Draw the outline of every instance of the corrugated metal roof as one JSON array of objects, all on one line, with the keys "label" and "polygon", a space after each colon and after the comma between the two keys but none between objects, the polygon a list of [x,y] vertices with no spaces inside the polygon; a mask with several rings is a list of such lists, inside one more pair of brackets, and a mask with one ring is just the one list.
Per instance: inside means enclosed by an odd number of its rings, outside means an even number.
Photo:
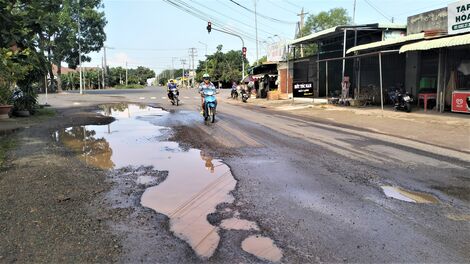
[{"label": "corrugated metal roof", "polygon": [[348,49],[346,53],[348,54],[352,52],[359,51],[367,50],[369,49],[378,48],[382,47],[395,45],[411,41],[419,40],[424,39],[425,35],[424,33],[420,33],[416,34],[413,34],[403,37],[392,39],[381,41],[365,44],[361,45]]},{"label": "corrugated metal roof", "polygon": [[337,26],[317,32],[310,34],[310,35],[287,42],[288,45],[302,44],[307,42],[311,42],[317,39],[323,38],[330,34],[335,34],[333,33],[342,32],[341,29],[353,30],[355,29],[360,30],[361,28],[366,29],[402,29],[406,29],[406,25],[394,24],[375,23],[375,24],[350,25]]},{"label": "corrugated metal roof", "polygon": [[334,27],[321,31],[305,36],[288,42],[287,44],[289,45],[293,45],[303,43],[301,42],[311,41],[323,36],[336,32],[336,29],[339,27]]},{"label": "corrugated metal roof", "polygon": [[402,53],[406,52],[411,51],[430,50],[431,49],[448,47],[466,45],[470,45],[470,33],[467,34],[455,36],[446,37],[437,39],[421,41],[416,43],[409,44],[402,46],[399,52]]}]

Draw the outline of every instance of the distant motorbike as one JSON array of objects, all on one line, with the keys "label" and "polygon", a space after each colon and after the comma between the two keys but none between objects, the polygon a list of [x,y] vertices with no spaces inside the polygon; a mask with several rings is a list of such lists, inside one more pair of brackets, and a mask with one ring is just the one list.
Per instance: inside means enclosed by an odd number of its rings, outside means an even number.
[{"label": "distant motorbike", "polygon": [[170,100],[172,104],[173,105],[174,105],[178,106],[179,104],[179,96],[178,89],[176,88],[170,88]]},{"label": "distant motorbike", "polygon": [[203,115],[205,121],[209,121],[214,124],[215,120],[216,110],[217,105],[216,94],[216,90],[207,88],[202,90],[202,93],[204,97],[204,111]]},{"label": "distant motorbike", "polygon": [[231,91],[231,98],[234,99],[238,99],[238,93],[236,89],[232,88]]},{"label": "distant motorbike", "polygon": [[414,100],[411,94],[407,92],[402,92],[399,90],[395,90],[397,91],[391,92],[389,94],[390,99],[394,104],[394,108],[396,111],[401,110],[405,111],[409,113],[412,109],[412,104]]},{"label": "distant motorbike", "polygon": [[241,93],[241,97],[243,102],[246,103],[248,99],[250,96],[250,94],[248,90],[243,88],[242,88],[240,92]]}]

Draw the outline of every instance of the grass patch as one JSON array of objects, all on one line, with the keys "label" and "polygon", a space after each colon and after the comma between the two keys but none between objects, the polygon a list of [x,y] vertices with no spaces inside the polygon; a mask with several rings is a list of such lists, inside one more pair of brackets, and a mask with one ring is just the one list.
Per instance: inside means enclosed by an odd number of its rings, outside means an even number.
[{"label": "grass patch", "polygon": [[13,139],[10,137],[0,137],[0,168],[2,168],[6,159],[7,152],[12,149],[17,145],[17,142]]},{"label": "grass patch", "polygon": [[34,116],[41,117],[54,117],[56,114],[56,110],[53,108],[40,108],[38,109],[37,109],[34,115]]},{"label": "grass patch", "polygon": [[127,85],[118,85],[113,87],[113,88],[120,89],[140,89],[145,87],[144,85],[136,84],[128,84],[130,85],[125,86]]}]

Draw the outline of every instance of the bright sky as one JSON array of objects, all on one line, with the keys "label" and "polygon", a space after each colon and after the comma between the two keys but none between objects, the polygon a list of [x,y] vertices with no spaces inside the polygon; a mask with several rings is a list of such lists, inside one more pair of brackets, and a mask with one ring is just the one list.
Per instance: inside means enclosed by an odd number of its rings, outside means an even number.
[{"label": "bright sky", "polygon": [[[256,0],[209,0],[104,0],[106,16],[108,23],[105,29],[107,36],[107,62],[109,66],[124,66],[127,60],[129,68],[134,68],[140,65],[154,69],[157,73],[166,68],[180,68],[182,59],[186,60],[185,68],[188,68],[189,54],[189,48],[193,47],[197,49],[198,59],[203,59],[206,48],[201,42],[207,44],[207,53],[212,54],[215,50],[217,45],[222,44],[225,51],[232,49],[242,49],[241,41],[236,37],[213,31],[209,35],[206,29],[207,21],[212,20],[214,27],[232,29],[242,34],[247,48],[247,57],[251,64],[256,58],[256,47],[255,18],[254,13],[237,6],[234,2],[244,6],[253,11]],[[296,27],[295,22],[299,21],[298,14],[303,6],[306,12],[312,14],[338,7],[346,8],[352,18],[354,0],[257,0],[259,52],[259,58],[266,54],[266,43],[270,43],[280,38],[293,39]],[[357,0],[356,13],[356,24],[381,22],[388,23],[394,18],[395,23],[405,24],[408,16],[434,9],[445,7],[454,0]],[[102,52],[91,54],[92,62],[84,65],[89,66],[101,65]],[[173,2],[192,10],[196,15],[189,14],[168,3]]]}]

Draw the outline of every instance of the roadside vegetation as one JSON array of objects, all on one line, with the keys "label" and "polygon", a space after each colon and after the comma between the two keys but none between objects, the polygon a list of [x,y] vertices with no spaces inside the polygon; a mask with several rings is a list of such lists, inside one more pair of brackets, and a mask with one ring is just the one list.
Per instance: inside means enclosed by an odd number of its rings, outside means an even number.
[{"label": "roadside vegetation", "polygon": [[0,137],[0,168],[1,170],[4,166],[6,159],[8,151],[14,148],[17,144],[16,140],[9,136],[2,136],[4,137]]},{"label": "roadside vegetation", "polygon": [[[84,84],[85,89],[103,89],[103,74],[105,77],[105,87],[111,87],[119,89],[123,89],[142,88],[147,83],[147,79],[155,77],[155,72],[147,67],[140,66],[135,69],[127,69],[127,88],[126,85],[126,69],[121,67],[107,68],[107,74],[104,75],[101,68],[87,68],[82,72],[84,80]],[[73,71],[66,74],[62,74],[63,86],[63,90],[78,90],[80,84],[78,71]]]},{"label": "roadside vegetation", "polygon": [[[37,105],[37,96],[39,91],[44,91],[47,85],[50,90],[62,91],[61,67],[58,67],[56,75],[53,69],[52,64],[60,66],[62,62],[66,62],[70,68],[75,68],[79,63],[79,57],[84,61],[91,61],[90,57],[84,55],[94,51],[98,51],[103,47],[106,36],[104,32],[104,27],[107,23],[102,9],[103,5],[101,0],[85,0],[77,1],[73,0],[57,1],[40,0],[34,1],[14,0],[12,1],[0,1],[0,8],[2,12],[0,16],[0,30],[1,34],[0,43],[0,77],[0,105],[14,105],[14,111],[26,111],[33,112]],[[14,90],[18,91],[17,96],[13,96]],[[80,43],[81,53],[78,52]]]}]

